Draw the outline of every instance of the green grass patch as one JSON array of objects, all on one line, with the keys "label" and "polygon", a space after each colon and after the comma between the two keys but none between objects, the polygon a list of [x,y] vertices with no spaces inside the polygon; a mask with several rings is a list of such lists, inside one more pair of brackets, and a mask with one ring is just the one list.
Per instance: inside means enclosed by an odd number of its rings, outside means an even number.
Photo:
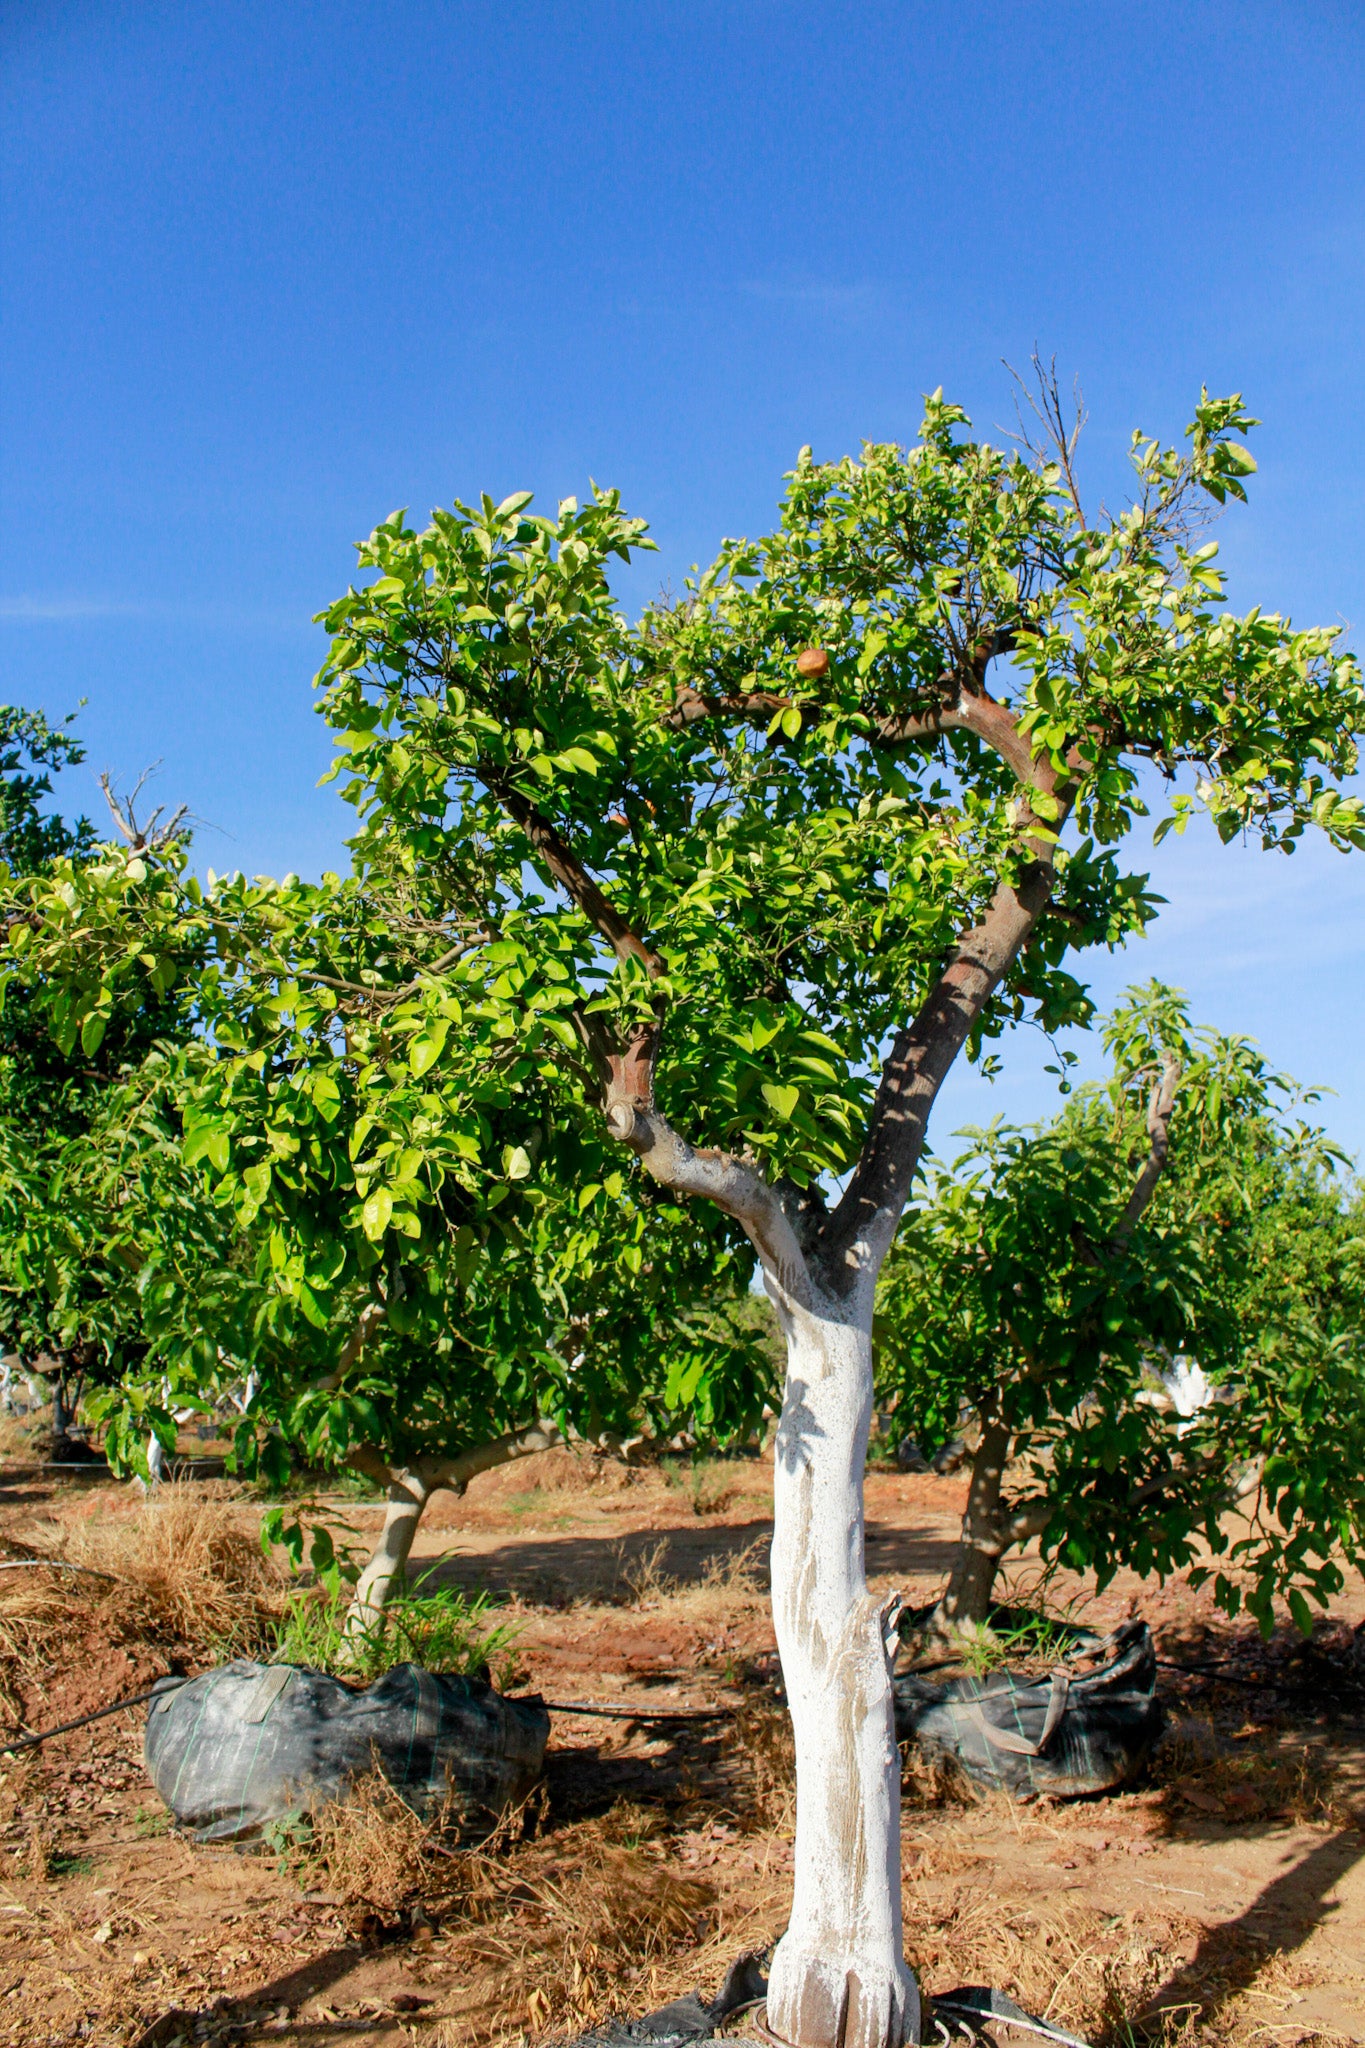
[{"label": "green grass patch", "polygon": [[514,1663],[513,1645],[519,1630],[511,1623],[496,1620],[494,1607],[485,1593],[469,1597],[454,1588],[425,1593],[405,1590],[393,1596],[381,1617],[357,1639],[347,1643],[343,1632],[350,1603],[350,1587],[333,1590],[316,1587],[292,1594],[278,1623],[268,1652],[270,1661],[297,1664],[367,1683],[405,1661],[438,1672],[474,1675],[486,1669],[493,1682],[503,1688],[510,1682]]}]

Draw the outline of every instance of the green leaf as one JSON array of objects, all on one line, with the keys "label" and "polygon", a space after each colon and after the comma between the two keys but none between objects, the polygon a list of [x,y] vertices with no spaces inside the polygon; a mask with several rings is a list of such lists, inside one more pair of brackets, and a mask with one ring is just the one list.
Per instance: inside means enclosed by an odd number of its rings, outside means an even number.
[{"label": "green leaf", "polygon": [[381,1186],[370,1195],[362,1207],[362,1223],[366,1236],[372,1241],[378,1241],[383,1238],[388,1228],[394,1207],[393,1195],[389,1188]]},{"label": "green leaf", "polygon": [[219,1125],[205,1122],[198,1125],[186,1138],[182,1155],[186,1165],[193,1166],[207,1159],[220,1173],[226,1170],[229,1159],[230,1142],[228,1132]]},{"label": "green leaf", "polygon": [[774,1083],[763,1083],[761,1093],[778,1119],[784,1122],[790,1119],[800,1102],[800,1089],[794,1086]]},{"label": "green leaf", "polygon": [[310,1083],[310,1092],[314,1105],[326,1122],[336,1121],[341,1105],[341,1092],[334,1075],[326,1070],[314,1073]]},{"label": "green leaf", "polygon": [[448,1027],[441,1021],[411,1041],[409,1049],[408,1061],[411,1074],[419,1078],[428,1071],[440,1056],[445,1044]]}]

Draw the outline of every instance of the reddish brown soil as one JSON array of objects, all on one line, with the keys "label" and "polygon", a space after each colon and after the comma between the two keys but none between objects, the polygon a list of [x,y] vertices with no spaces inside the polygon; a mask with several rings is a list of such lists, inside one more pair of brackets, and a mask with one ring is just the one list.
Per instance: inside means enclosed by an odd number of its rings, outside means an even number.
[{"label": "reddish brown soil", "polygon": [[[964,1808],[911,1779],[905,1812],[906,1941],[930,1989],[986,1980],[1116,2043],[1134,2020],[1142,2037],[1275,2044],[1365,2037],[1365,1682],[1357,1679],[1350,1633],[1365,1611],[1355,1587],[1309,1650],[1287,1636],[1266,1648],[1218,1618],[1207,1596],[1120,1580],[1097,1602],[1063,1580],[1048,1593],[1106,1624],[1137,1607],[1157,1629],[1164,1658],[1218,1668],[1162,1674],[1176,1728],[1150,1784],[1117,1798],[1057,1808],[988,1798]],[[269,1856],[197,1849],[171,1836],[140,1764],[140,1713],[61,1738],[0,1770],[0,2043],[22,2048],[205,2040],[434,2044],[549,2035],[568,2008],[530,1987],[512,2013],[513,1967],[471,1963],[475,1908],[450,1907],[434,1928],[344,1909],[314,1880],[310,1895]],[[614,1470],[589,1485],[569,1459],[549,1458],[479,1480],[464,1501],[438,1500],[419,1549],[438,1579],[498,1594],[518,1626],[519,1682],[555,1701],[737,1707],[770,1696],[774,1646],[761,1587],[771,1476],[760,1462],[719,1466],[696,1489]],[[601,1940],[576,1949],[575,2013],[613,2005],[636,2012],[690,1984],[714,1985],[728,1954],[780,1933],[790,1854],[790,1811],[740,1742],[711,1723],[645,1734],[637,1724],[555,1714],[547,1811],[537,1841],[506,1853],[519,1877],[487,1912],[486,1956],[535,1956],[547,1871],[564,1896],[590,1881],[592,1829],[618,1863],[697,1881],[704,1904],[663,1959],[622,1960]],[[872,1473],[867,1484],[872,1577],[927,1601],[943,1573],[963,1492],[960,1481]],[[35,1728],[136,1690],[166,1666],[167,1649],[81,1635],[76,1588],[51,1668],[26,1678],[17,1704]],[[0,1537],[18,1540],[76,1500],[34,1488],[0,1506]],[[358,1532],[375,1525],[375,1511],[359,1503],[338,1512]],[[1025,1561],[1012,1576],[1025,1594],[1038,1569]],[[563,1947],[547,1949],[549,1977],[566,1968]],[[113,1488],[103,1513],[135,1511]]]}]

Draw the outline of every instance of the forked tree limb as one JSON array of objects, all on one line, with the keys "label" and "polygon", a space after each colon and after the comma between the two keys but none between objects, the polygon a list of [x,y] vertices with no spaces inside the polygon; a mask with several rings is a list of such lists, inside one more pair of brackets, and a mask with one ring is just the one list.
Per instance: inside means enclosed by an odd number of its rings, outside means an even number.
[{"label": "forked tree limb", "polygon": [[656,1109],[623,1096],[605,1103],[606,1122],[613,1137],[632,1148],[651,1177],[678,1193],[707,1198],[741,1224],[767,1270],[791,1299],[806,1306],[811,1294],[810,1273],[797,1235],[779,1194],[756,1166],[718,1149],[692,1147]]},{"label": "forked tree limb", "polygon": [[488,785],[549,870],[598,933],[608,941],[619,960],[635,959],[653,980],[663,974],[663,961],[640,937],[588,871],[556,826],[524,795],[504,779],[491,778]]},{"label": "forked tree limb", "polygon": [[355,1446],[346,1459],[354,1470],[384,1486],[405,1486],[425,1498],[437,1490],[448,1490],[462,1496],[473,1477],[505,1463],[564,1445],[564,1437],[554,1421],[538,1418],[523,1427],[457,1453],[429,1453],[404,1461],[389,1459],[377,1446],[368,1443]]},{"label": "forked tree limb", "polygon": [[423,1512],[433,1492],[446,1489],[462,1495],[475,1475],[505,1463],[562,1445],[564,1439],[556,1424],[539,1419],[524,1427],[454,1455],[430,1454],[403,1462],[390,1460],[373,1444],[356,1445],[347,1458],[352,1468],[386,1488],[387,1504],[384,1525],[373,1552],[357,1582],[343,1628],[343,1661],[353,1661],[381,1623],[394,1587],[403,1577]]},{"label": "forked tree limb", "polygon": [[[840,1296],[874,1281],[906,1202],[922,1152],[930,1109],[957,1054],[1047,908],[1053,887],[1055,838],[1074,798],[1074,781],[1034,748],[1016,713],[985,690],[985,668],[1013,640],[999,633],[967,650],[958,678],[945,678],[943,701],[926,712],[886,720],[871,739],[888,748],[934,738],[947,728],[971,730],[997,753],[1014,774],[1020,789],[1014,824],[1027,864],[1017,883],[1000,883],[983,920],[963,937],[914,1021],[897,1035],[882,1074],[859,1160],[842,1200],[805,1253],[776,1194],[757,1168],[719,1151],[693,1149],[662,1117],[654,1104],[653,1079],[663,1008],[623,1046],[607,1043],[599,1024],[580,1016],[579,1028],[597,1067],[608,1126],[617,1141],[630,1145],[652,1176],[680,1192],[705,1196],[740,1221],[767,1267],[789,1292],[803,1293],[814,1283]],[[662,976],[665,965],[595,880],[556,826],[505,777],[490,773],[486,783],[548,870],[622,962],[636,960],[652,980]],[[704,717],[770,717],[789,702],[771,691],[709,696],[692,688],[681,690],[664,723],[678,728]]]},{"label": "forked tree limb", "polygon": [[1172,1051],[1163,1052],[1162,1070],[1149,1098],[1147,1121],[1150,1148],[1111,1240],[1117,1247],[1125,1245],[1150,1201],[1163,1172],[1168,1158],[1170,1125],[1183,1065]]}]

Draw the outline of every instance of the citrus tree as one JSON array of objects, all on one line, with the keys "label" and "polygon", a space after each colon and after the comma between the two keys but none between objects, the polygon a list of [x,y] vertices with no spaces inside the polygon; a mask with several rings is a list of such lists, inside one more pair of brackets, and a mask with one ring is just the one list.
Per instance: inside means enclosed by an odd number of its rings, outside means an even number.
[{"label": "citrus tree", "polygon": [[1365,696],[1333,629],[1296,630],[1272,613],[1229,614],[1200,511],[1245,493],[1242,402],[1203,398],[1182,449],[1135,440],[1136,501],[1117,515],[1084,512],[1066,439],[1055,453],[1003,452],[971,439],[964,413],[934,396],[915,447],[867,446],[859,460],[798,461],[773,535],[730,544],[682,596],[627,626],[610,596],[608,568],[646,543],[610,490],[542,517],[526,495],[439,511],[421,531],[395,514],[359,550],[365,581],[330,607],[321,701],[343,751],[339,771],[365,822],[356,858],[420,874],[481,936],[492,1029],[544,1051],[565,1126],[604,1130],[673,1196],[717,1205],[750,1238],[787,1340],[787,1380],[775,1455],[774,1614],[796,1739],[798,1802],[794,1906],[769,1979],[769,2022],[791,2043],[877,2048],[915,2034],[918,1996],[901,1952],[898,1776],[889,1667],[894,1607],[866,1591],[861,1481],[871,1413],[874,1286],[913,1182],[934,1097],[960,1051],[980,1058],[1012,1018],[1068,1023],[1089,1013],[1066,957],[1077,946],[1120,943],[1154,914],[1144,878],[1118,859],[1152,765],[1174,782],[1173,828],[1205,807],[1222,833],[1285,850],[1312,824],[1342,848],[1365,844],[1360,801],[1348,791]]},{"label": "citrus tree", "polygon": [[[89,849],[16,886],[10,969],[70,1052],[154,1006],[172,1004],[187,1035],[169,1074],[173,1170],[208,1225],[182,1234],[179,1259],[165,1262],[166,1189],[100,1177],[92,1159],[81,1184],[96,1203],[112,1191],[112,1213],[72,1208],[68,1179],[17,1212],[21,1255],[42,1236],[47,1284],[89,1297],[112,1258],[155,1332],[136,1360],[107,1349],[110,1385],[98,1404],[114,1464],[142,1469],[148,1432],[171,1448],[176,1408],[205,1407],[227,1378],[249,1371],[252,1396],[236,1426],[237,1469],[282,1481],[292,1447],[317,1465],[351,1464],[387,1490],[386,1526],[355,1590],[351,1631],[369,1631],[402,1574],[423,1509],[436,1489],[462,1490],[477,1473],[575,1434],[593,1440],[693,1425],[715,1440],[752,1431],[773,1388],[758,1331],[740,1311],[753,1257],[726,1227],[654,1192],[627,1189],[610,1140],[558,1128],[548,1116],[536,1045],[502,1036],[485,988],[490,964],[429,897],[405,882],[196,880],[174,842]],[[161,1155],[150,1142],[120,1160],[145,1176]],[[268,1525],[301,1551],[304,1524],[277,1514]],[[311,1561],[331,1566],[331,1539],[313,1529]]]},{"label": "citrus tree", "polygon": [[[1304,1099],[1245,1039],[1193,1032],[1180,994],[1156,984],[1130,995],[1105,1028],[1118,1062],[1112,1082],[1082,1090],[1051,1124],[1026,1133],[999,1125],[964,1133],[972,1147],[948,1169],[933,1166],[882,1273],[878,1301],[878,1387],[902,1426],[932,1447],[967,1425],[972,1441],[969,1492],[958,1553],[932,1621],[943,1631],[987,1621],[999,1565],[1013,1548],[1039,1537],[1044,1553],[1106,1583],[1120,1567],[1163,1575],[1229,1549],[1223,1519],[1238,1497],[1258,1496],[1251,1535],[1237,1540],[1238,1571],[1216,1570],[1218,1599],[1235,1613],[1244,1598],[1267,1627],[1277,1592],[1306,1620],[1305,1593],[1323,1602],[1341,1586],[1337,1555],[1361,1559],[1365,1509],[1365,1392],[1352,1215],[1331,1177],[1340,1155],[1295,1113]],[[1162,1383],[1197,1362],[1204,1397],[1192,1418],[1161,1394]]]},{"label": "citrus tree", "polygon": [[[127,1090],[128,1077],[176,1027],[173,1014],[153,998],[107,1033],[91,1028],[84,1044],[55,1044],[40,1005],[26,987],[11,983],[0,1008],[0,1340],[28,1372],[43,1375],[52,1391],[54,1455],[70,1455],[76,1446],[68,1435],[82,1391],[112,1380],[147,1349],[138,1300],[127,1283],[123,1213],[105,1208],[96,1189],[104,1175],[102,1148],[121,1144],[112,1134],[145,1117],[145,1172],[157,1174],[165,1156],[155,1135],[166,1061],[158,1054],[144,1090]],[[97,837],[89,818],[66,819],[53,803],[53,778],[85,757],[69,719],[54,727],[42,712],[0,705],[0,860],[13,888],[37,885],[90,854]]]}]

